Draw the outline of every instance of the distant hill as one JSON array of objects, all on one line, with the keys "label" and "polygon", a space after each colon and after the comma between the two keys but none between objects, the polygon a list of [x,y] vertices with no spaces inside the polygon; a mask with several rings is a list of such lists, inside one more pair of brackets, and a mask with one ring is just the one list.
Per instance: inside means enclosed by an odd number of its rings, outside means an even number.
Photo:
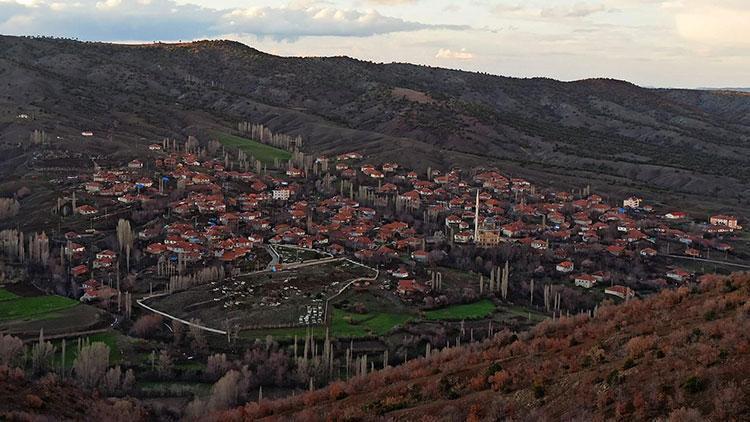
[{"label": "distant hill", "polygon": [[432,352],[432,356],[322,389],[284,400],[248,404],[242,408],[212,415],[206,420],[251,420],[271,416],[273,420],[428,420],[432,421],[529,420],[667,420],[671,421],[746,420],[750,414],[750,386],[746,375],[750,369],[750,275],[738,274],[727,278],[707,278],[698,287],[664,291],[645,300],[633,300],[621,306],[603,306],[594,318],[578,316],[543,322],[529,333],[518,336],[509,332],[500,333],[491,341]]},{"label": "distant hill", "polygon": [[[514,175],[566,189],[588,185],[617,197],[636,191],[698,209],[750,210],[750,93],[707,90],[645,89],[623,81],[598,79],[564,82],[542,78],[520,79],[405,64],[375,64],[345,57],[311,58],[275,57],[234,41],[210,41],[176,44],[123,45],[0,36],[0,141],[9,145],[28,139],[30,131],[37,128],[67,140],[80,138],[81,130],[93,130],[99,140],[80,147],[83,154],[127,155],[137,147],[161,138],[200,134],[219,127],[232,128],[240,121],[262,122],[276,131],[305,136],[308,153],[327,154],[355,149],[364,152],[371,161],[394,160],[423,169],[481,165],[498,166]],[[10,177],[18,167],[15,161],[0,165],[0,173]],[[30,119],[18,120],[18,114],[29,114]]]}]

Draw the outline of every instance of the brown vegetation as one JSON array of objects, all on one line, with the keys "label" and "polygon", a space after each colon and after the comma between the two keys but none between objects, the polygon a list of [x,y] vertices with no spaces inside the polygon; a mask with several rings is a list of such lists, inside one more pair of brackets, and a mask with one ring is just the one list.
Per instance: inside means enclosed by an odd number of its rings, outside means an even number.
[{"label": "brown vegetation", "polygon": [[252,403],[232,411],[212,414],[208,419],[249,420],[269,416],[300,420],[344,419],[365,420],[386,417],[409,420],[428,418],[432,420],[493,420],[509,418],[524,420],[554,419],[571,420],[623,420],[663,418],[670,420],[721,420],[746,418],[750,412],[750,388],[745,375],[750,369],[750,274],[738,274],[728,277],[705,277],[697,287],[668,290],[644,300],[633,300],[620,306],[608,305],[600,308],[595,317],[579,316],[545,321],[530,332],[519,336],[506,331],[483,343],[431,352],[431,356],[295,397],[272,402]]}]

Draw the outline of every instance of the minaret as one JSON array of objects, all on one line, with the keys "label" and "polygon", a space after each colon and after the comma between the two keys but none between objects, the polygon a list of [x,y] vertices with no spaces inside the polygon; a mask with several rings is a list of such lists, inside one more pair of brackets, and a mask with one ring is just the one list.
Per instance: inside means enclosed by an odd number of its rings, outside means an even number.
[{"label": "minaret", "polygon": [[474,224],[475,228],[474,233],[474,242],[477,243],[479,242],[479,190],[478,188],[476,193],[475,214],[475,220]]}]

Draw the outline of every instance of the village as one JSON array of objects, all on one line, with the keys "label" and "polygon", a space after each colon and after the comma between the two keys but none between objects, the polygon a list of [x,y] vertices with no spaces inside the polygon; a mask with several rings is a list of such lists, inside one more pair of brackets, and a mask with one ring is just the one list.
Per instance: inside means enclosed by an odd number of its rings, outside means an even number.
[{"label": "village", "polygon": [[[149,145],[148,155],[114,168],[98,168],[70,194],[73,212],[93,221],[132,224],[116,215],[139,213],[142,223],[132,228],[134,236],[116,251],[98,248],[95,234],[84,243],[75,232],[66,234],[71,276],[80,287],[82,301],[122,302],[122,287],[113,283],[123,265],[135,280],[128,288],[137,294],[181,290],[258,271],[282,271],[294,258],[278,260],[276,246],[287,245],[355,261],[380,272],[375,282],[410,306],[426,309],[475,301],[499,293],[503,300],[530,296],[546,313],[589,311],[606,297],[622,300],[689,282],[709,269],[740,263],[747,258],[743,249],[737,250],[733,238],[743,229],[733,215],[691,216],[679,210],[656,210],[647,200],[636,195],[617,201],[592,193],[588,187],[566,191],[552,191],[494,169],[429,169],[421,174],[394,163],[372,164],[359,152],[312,158],[299,152],[294,140],[285,140],[291,152],[287,161],[262,162],[238,149],[225,148],[212,139],[209,149],[192,137],[180,146],[175,140]],[[473,281],[443,285],[441,266],[474,274]]]},{"label": "village", "polygon": [[[499,333],[522,333],[547,320],[596,315],[599,308],[694,284],[706,276],[746,269],[750,253],[742,219],[726,209],[710,215],[693,215],[633,193],[621,198],[597,194],[588,185],[562,190],[540,186],[496,168],[411,169],[394,162],[372,162],[365,153],[353,151],[322,156],[302,153],[303,138],[272,133],[267,127],[242,122],[235,133],[213,132],[138,146],[136,157],[77,156],[60,149],[35,155],[29,166],[55,184],[56,201],[28,218],[44,231],[9,228],[0,231],[3,282],[0,292],[0,334],[50,349],[46,362],[63,378],[74,375],[73,360],[91,341],[105,344],[115,369],[131,373],[112,393],[148,399],[169,397],[181,406],[197,403],[212,394],[213,384],[230,368],[253,370],[248,380],[258,397],[284,397],[431,355],[435,351],[490,339]],[[78,347],[66,355],[66,343],[78,340]],[[97,135],[86,130],[80,136],[84,143]]]}]

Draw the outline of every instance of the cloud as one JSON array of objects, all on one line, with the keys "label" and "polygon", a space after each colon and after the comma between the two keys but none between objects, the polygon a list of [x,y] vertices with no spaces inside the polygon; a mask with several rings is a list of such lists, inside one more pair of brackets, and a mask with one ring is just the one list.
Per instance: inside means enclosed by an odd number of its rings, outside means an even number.
[{"label": "cloud", "polygon": [[[0,8],[0,32],[21,35],[51,35],[102,41],[139,40],[143,41],[189,39],[216,37],[226,34],[249,34],[281,40],[294,40],[300,37],[315,36],[365,37],[380,34],[415,31],[429,29],[464,30],[470,27],[457,25],[435,25],[383,15],[374,10],[364,11],[315,6],[305,2],[279,7],[258,7],[222,9],[179,3],[174,0],[81,0],[76,3],[63,3],[44,0],[35,0],[32,5],[25,5],[18,2],[3,2]],[[5,11],[7,5],[12,6]]]},{"label": "cloud", "polygon": [[675,14],[675,23],[678,34],[689,40],[713,46],[725,46],[750,45],[750,10],[733,9],[717,7],[684,8]]},{"label": "cloud", "polygon": [[585,17],[602,12],[610,12],[616,10],[607,7],[603,4],[576,3],[568,6],[560,6],[543,8],[540,13],[540,16],[547,18],[580,18]]},{"label": "cloud", "polygon": [[464,49],[459,50],[461,51],[455,51],[445,48],[441,48],[434,57],[438,59],[459,60],[470,60],[474,58],[474,54],[469,52]]}]

